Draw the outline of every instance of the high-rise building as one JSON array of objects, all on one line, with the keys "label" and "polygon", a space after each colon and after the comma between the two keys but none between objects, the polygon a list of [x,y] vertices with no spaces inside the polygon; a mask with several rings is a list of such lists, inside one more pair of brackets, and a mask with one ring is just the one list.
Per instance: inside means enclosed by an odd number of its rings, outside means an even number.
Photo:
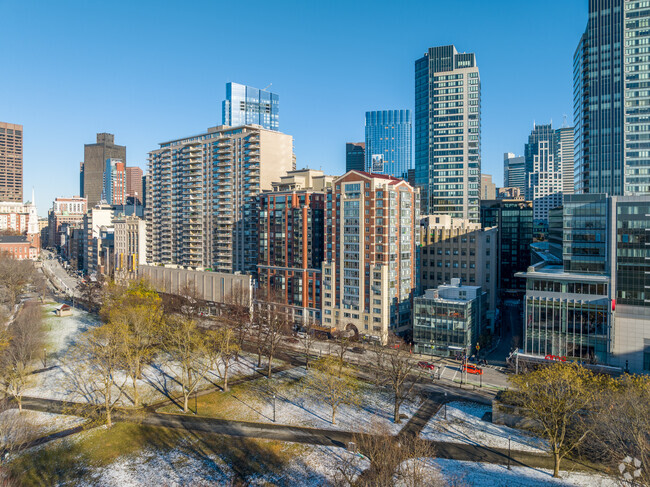
[{"label": "high-rise building", "polygon": [[444,284],[449,284],[454,279],[460,279],[462,284],[472,286],[480,286],[486,295],[487,322],[481,322],[479,333],[494,332],[496,314],[498,271],[498,228],[482,228],[481,224],[454,219],[446,215],[423,216],[420,222],[421,253],[420,262],[420,283],[422,289],[432,289]]},{"label": "high-rise building", "polygon": [[104,181],[102,196],[102,200],[107,202],[110,205],[124,205],[126,202],[126,174],[124,162],[118,159],[108,159],[105,164]]},{"label": "high-rise building", "polygon": [[258,252],[258,195],[264,190],[272,190],[272,182],[294,169],[293,142],[292,136],[254,126],[234,127],[221,126],[208,129],[206,133],[162,143],[159,148],[149,153],[149,172],[151,176],[151,187],[147,189],[147,262],[158,264],[173,264],[197,268],[208,268],[222,272],[237,272],[256,273]]},{"label": "high-rise building", "polygon": [[87,199],[88,208],[93,208],[96,204],[100,202],[104,186],[104,173],[107,159],[120,159],[126,167],[126,146],[114,145],[114,135],[107,133],[97,133],[97,142],[94,144],[85,144],[84,149],[84,161],[80,167],[80,194]]},{"label": "high-rise building", "polygon": [[562,195],[574,194],[574,127],[562,127],[555,130],[557,142],[555,157],[559,164],[562,175]]},{"label": "high-rise building", "polygon": [[273,291],[270,295],[278,302],[283,305],[287,313],[298,324],[317,323],[321,321],[322,274],[321,265],[324,259],[325,193],[331,186],[334,177],[324,175],[322,171],[304,169],[289,172],[279,183],[273,183],[273,190],[260,194],[259,243],[259,257],[257,266],[260,286]]},{"label": "high-rise building", "polygon": [[410,110],[385,110],[366,112],[365,131],[365,171],[377,174],[384,174],[407,180],[408,176],[408,171],[412,166],[412,118]]},{"label": "high-rise building", "polygon": [[23,199],[23,125],[0,122],[0,201],[5,202],[15,202],[22,203]]},{"label": "high-rise building", "polygon": [[563,174],[558,155],[558,142],[556,133],[550,124],[540,125],[535,124],[525,147],[526,177],[526,187],[525,198],[533,203],[533,217],[535,221],[548,222],[548,211],[562,204]]},{"label": "high-rise building", "polygon": [[130,198],[134,198],[141,202],[145,201],[144,200],[143,189],[143,171],[139,166],[126,167],[126,196]]},{"label": "high-rise building", "polygon": [[524,352],[542,357],[551,354],[589,363],[616,366],[633,373],[650,373],[650,297],[650,249],[646,244],[647,229],[650,225],[650,196],[608,196],[604,194],[575,194],[566,196],[562,207],[563,231],[561,242],[563,265],[557,265],[544,261],[517,275],[526,279]]},{"label": "high-rise building", "polygon": [[530,246],[533,239],[533,209],[532,202],[528,201],[500,199],[501,200],[481,200],[481,223],[484,228],[498,227],[498,292],[502,298],[510,296],[515,297],[520,296],[525,288],[523,280],[515,277],[516,272],[525,271],[531,263],[531,251]]},{"label": "high-rise building", "polygon": [[650,137],[650,126],[648,122],[650,107],[647,102],[646,75],[648,60],[645,46],[650,36],[647,25],[650,20],[650,12],[644,2],[624,0],[590,0],[587,26],[574,54],[575,188],[580,193],[606,193],[610,195],[638,194],[650,194],[650,163],[647,141]]},{"label": "high-rise building", "polygon": [[419,201],[417,192],[406,181],[389,176],[352,171],[336,179],[326,198],[325,260],[322,265],[323,290],[322,319],[323,325],[339,330],[346,330],[370,337],[385,343],[389,332],[404,333],[410,332],[412,299],[417,280],[416,245],[418,241]]},{"label": "high-rise building", "polygon": [[488,174],[481,174],[481,196],[480,194],[481,199],[486,199],[491,200],[496,199],[496,186],[492,180],[492,176]]},{"label": "high-rise building", "polygon": [[521,194],[524,195],[526,191],[526,162],[524,156],[517,156],[513,153],[504,153],[504,187],[509,188],[515,187],[519,189]]},{"label": "high-rise building", "polygon": [[479,72],[474,53],[458,53],[453,45],[430,48],[415,64],[415,153],[416,185],[420,188],[422,201],[421,209],[423,214],[448,214],[455,218],[469,219],[473,222],[480,222],[479,201],[480,197],[481,151],[481,89]]},{"label": "high-rise building", "polygon": [[271,92],[236,83],[230,82],[226,84],[226,98],[223,102],[222,120],[224,125],[235,127],[246,125],[258,125],[268,130],[279,131],[279,96]]},{"label": "high-rise building", "polygon": [[127,216],[121,215],[113,219],[114,231],[114,266],[116,278],[135,278],[137,275],[138,267],[146,263],[146,222],[142,219],[135,216]]},{"label": "high-rise building", "polygon": [[365,168],[365,142],[359,142],[357,143],[346,143],[346,172],[353,170],[363,171]]}]

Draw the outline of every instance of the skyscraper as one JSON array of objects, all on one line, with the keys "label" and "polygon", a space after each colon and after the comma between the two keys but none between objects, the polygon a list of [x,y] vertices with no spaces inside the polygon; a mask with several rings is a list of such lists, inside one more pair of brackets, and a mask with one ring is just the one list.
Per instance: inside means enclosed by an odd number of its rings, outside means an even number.
[{"label": "skyscraper", "polygon": [[504,187],[515,187],[520,189],[522,196],[526,191],[526,183],[525,156],[517,156],[513,153],[504,153]]},{"label": "skyscraper", "polygon": [[102,200],[106,201],[109,205],[124,205],[126,202],[126,174],[124,162],[122,160],[110,158],[106,160],[103,183]]},{"label": "skyscraper", "polygon": [[492,180],[492,176],[488,174],[481,174],[481,193],[480,198],[483,200],[492,200],[496,199],[496,186]]},{"label": "skyscraper", "polygon": [[0,201],[7,202],[15,202],[22,203],[23,195],[23,125],[0,122]]},{"label": "skyscraper", "polygon": [[562,175],[562,191],[563,195],[574,193],[574,127],[562,127],[555,130],[557,142],[556,151],[556,156]]},{"label": "skyscraper", "polygon": [[415,64],[415,153],[416,185],[420,188],[422,201],[421,214],[448,214],[456,218],[464,218],[476,223],[480,221],[479,201],[481,164],[480,157],[481,111],[481,93],[479,72],[474,53],[458,53],[453,45],[430,48]]},{"label": "skyscraper", "polygon": [[526,177],[526,186],[525,199],[533,202],[533,216],[535,221],[548,221],[548,213],[550,209],[561,206],[563,183],[560,162],[557,157],[558,149],[558,140],[555,132],[550,124],[540,125],[536,124],[530,134],[525,149]]},{"label": "skyscraper", "polygon": [[407,180],[408,172],[412,164],[412,118],[410,110],[386,110],[366,112],[365,133],[365,171],[380,174],[384,174]]},{"label": "skyscraper", "polygon": [[650,154],[648,142],[650,138],[650,127],[648,120],[650,109],[647,98],[647,47],[643,47],[650,37],[647,27],[650,17],[650,11],[644,3],[620,0],[590,0],[587,26],[574,54],[575,186],[578,193],[606,193],[612,195],[637,194],[650,194]]},{"label": "skyscraper", "polygon": [[226,84],[226,98],[223,102],[223,124],[233,127],[252,124],[259,125],[268,130],[279,131],[279,96],[271,92],[236,83],[230,82]]},{"label": "skyscraper", "polygon": [[81,165],[80,172],[80,186],[81,196],[86,198],[88,208],[92,208],[100,201],[104,185],[104,178],[105,164],[108,159],[120,159],[126,166],[126,146],[114,145],[114,135],[109,133],[97,133],[97,142],[94,144],[85,144],[84,149],[84,161]]},{"label": "skyscraper", "polygon": [[238,127],[216,127],[195,136],[163,142],[158,149],[149,152],[149,168],[151,184],[147,189],[147,262],[209,268],[221,272],[239,272],[255,273],[258,254],[259,213],[258,196],[261,191],[272,189],[272,183],[294,168],[293,141],[290,135],[251,126]]},{"label": "skyscraper", "polygon": [[353,170],[364,171],[365,169],[365,142],[359,142],[357,143],[346,143],[346,172]]},{"label": "skyscraper", "polygon": [[126,167],[126,196],[133,198],[137,197],[140,202],[144,202],[143,185],[143,171],[139,166]]}]

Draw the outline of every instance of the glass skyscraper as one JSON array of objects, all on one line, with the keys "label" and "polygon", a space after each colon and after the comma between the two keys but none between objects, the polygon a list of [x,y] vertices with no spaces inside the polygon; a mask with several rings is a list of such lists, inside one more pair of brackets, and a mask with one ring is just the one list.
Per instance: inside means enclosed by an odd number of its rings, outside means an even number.
[{"label": "glass skyscraper", "polygon": [[647,26],[650,19],[650,11],[644,2],[627,0],[590,0],[587,28],[580,40],[574,55],[574,79],[575,161],[574,172],[576,191],[582,193],[606,193],[612,195],[635,194],[650,194],[650,101],[647,50],[650,34]]},{"label": "glass skyscraper", "polygon": [[372,173],[389,175],[406,180],[408,179],[408,171],[412,166],[412,116],[410,110],[385,110],[366,112],[365,133],[365,171]]},{"label": "glass skyscraper", "polygon": [[365,142],[360,142],[358,143],[346,143],[346,172],[353,170],[365,171]]},{"label": "glass skyscraper", "polygon": [[259,125],[266,129],[277,131],[279,130],[279,96],[273,93],[248,86],[230,82],[226,84],[226,98],[223,102],[223,111],[222,116],[223,124],[233,127],[254,124]]},{"label": "glass skyscraper", "polygon": [[517,156],[513,153],[504,153],[504,187],[515,187],[520,189],[522,195],[524,195],[526,191],[526,181],[525,160],[525,156]]},{"label": "glass skyscraper", "polygon": [[415,64],[415,172],[416,184],[421,190],[421,214],[448,214],[453,217],[469,219],[473,222],[480,222],[479,206],[481,169],[480,158],[481,98],[480,77],[474,53],[458,53],[454,45],[430,48]]}]

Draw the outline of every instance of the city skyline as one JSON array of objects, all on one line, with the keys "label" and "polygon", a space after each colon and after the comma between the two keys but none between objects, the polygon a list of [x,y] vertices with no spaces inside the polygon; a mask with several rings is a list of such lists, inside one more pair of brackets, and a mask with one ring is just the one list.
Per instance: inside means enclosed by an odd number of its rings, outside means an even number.
[{"label": "city skyline", "polygon": [[[199,20],[189,11],[159,11],[153,23],[146,21],[151,10],[144,4],[115,3],[110,10],[74,3],[59,7],[10,4],[5,7],[5,16],[14,19],[0,35],[0,40],[8,44],[19,35],[26,40],[7,53],[7,74],[0,82],[0,88],[13,96],[3,101],[2,120],[25,125],[25,195],[34,187],[41,216],[56,196],[72,196],[78,193],[78,163],[83,160],[83,145],[93,140],[96,133],[111,132],[129,150],[128,166],[146,167],[147,152],[161,141],[184,134],[190,135],[220,124],[225,82],[238,82],[262,88],[272,83],[270,90],[282,97],[282,132],[294,136],[297,166],[324,170],[327,174],[343,174],[345,166],[345,142],[364,139],[364,112],[389,107],[414,108],[414,63],[429,47],[454,43],[460,52],[476,52],[482,79],[482,171],[494,175],[495,184],[502,185],[502,153],[522,151],[521,143],[534,121],[556,123],[573,112],[572,57],[587,20],[587,2],[558,3],[536,14],[536,23],[527,22],[533,7],[504,1],[498,10],[480,2],[467,2],[466,30],[458,31],[453,22],[431,21],[432,17],[454,19],[456,8],[444,2],[413,3],[406,6],[374,5],[369,18],[365,4],[345,5],[346,19],[334,16],[337,7],[280,4],[267,26],[219,56],[219,62],[208,61],[202,74],[191,79],[171,70],[155,74],[161,55],[185,56],[188,63],[204,55],[197,46],[214,38],[211,20],[236,7],[201,4],[203,12]],[[372,50],[366,38],[373,25],[390,22],[404,29],[400,41],[387,48]],[[191,18],[194,23],[192,29],[170,41],[159,36],[166,25]],[[512,21],[508,35],[499,40],[493,36],[489,20],[501,23],[504,10]],[[116,83],[104,70],[107,61],[123,67],[129,83]],[[333,40],[327,27],[334,18],[344,27],[350,21],[355,29],[343,29],[346,35]],[[119,23],[118,36],[101,36],[95,33]],[[273,55],[253,47],[263,45],[270,36],[274,42]],[[539,62],[554,66],[553,70],[537,73]],[[357,12],[368,18],[362,26],[353,21]],[[234,34],[234,27],[223,25],[223,35]],[[79,28],[81,18],[95,19]],[[389,73],[378,77],[373,66]],[[309,38],[309,42],[297,43],[296,38]],[[62,30],[71,31],[70,36],[60,36]],[[243,54],[249,55],[245,64],[240,61]],[[295,59],[301,59],[300,69],[296,69]]]}]

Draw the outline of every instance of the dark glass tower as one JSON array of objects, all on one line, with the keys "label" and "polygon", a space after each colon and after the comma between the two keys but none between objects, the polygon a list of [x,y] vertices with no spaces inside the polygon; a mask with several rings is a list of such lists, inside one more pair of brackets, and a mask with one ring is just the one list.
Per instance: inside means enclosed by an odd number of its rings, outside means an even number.
[{"label": "dark glass tower", "polygon": [[365,143],[360,142],[358,143],[346,143],[346,172],[353,170],[364,171],[365,167]]}]

